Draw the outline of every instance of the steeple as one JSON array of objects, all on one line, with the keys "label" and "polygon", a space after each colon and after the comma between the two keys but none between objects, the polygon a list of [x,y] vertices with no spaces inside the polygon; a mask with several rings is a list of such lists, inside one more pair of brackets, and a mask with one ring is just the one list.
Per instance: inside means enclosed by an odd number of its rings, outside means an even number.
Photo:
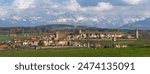
[{"label": "steeple", "polygon": [[139,40],[139,30],[136,30],[135,35],[137,40],[138,38]]}]

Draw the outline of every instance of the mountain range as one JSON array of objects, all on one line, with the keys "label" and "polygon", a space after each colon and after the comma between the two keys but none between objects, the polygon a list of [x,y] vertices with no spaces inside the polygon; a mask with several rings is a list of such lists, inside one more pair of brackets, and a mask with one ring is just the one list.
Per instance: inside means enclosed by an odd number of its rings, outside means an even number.
[{"label": "mountain range", "polygon": [[150,18],[147,18],[147,19],[135,22],[127,24],[119,28],[124,29],[133,29],[146,30],[150,30]]},{"label": "mountain range", "polygon": [[[130,30],[134,29],[145,30],[150,30],[150,18],[146,18],[146,19],[140,21],[136,21],[128,24],[121,24],[124,26],[120,26],[116,27],[118,26],[114,27],[110,25],[112,25],[112,23],[108,23],[107,21],[103,21],[98,23],[92,22],[89,23],[88,21],[86,22],[83,23],[85,24],[77,23],[67,24],[67,26],[64,24],[44,24],[47,25],[51,25],[50,27],[46,26],[46,28],[53,28],[62,29],[62,26],[66,26],[64,27],[67,28],[73,29],[75,27],[80,27],[85,28],[83,27],[87,28],[87,26],[91,27],[100,28],[106,28],[101,26],[103,25],[107,25],[106,29],[107,28],[110,29],[114,28],[115,29],[132,29]],[[39,27],[43,27],[44,26],[43,22],[35,21],[37,20],[26,19],[18,20],[10,19],[8,20],[4,19],[0,19],[0,27],[36,27],[34,26],[41,28]]]}]

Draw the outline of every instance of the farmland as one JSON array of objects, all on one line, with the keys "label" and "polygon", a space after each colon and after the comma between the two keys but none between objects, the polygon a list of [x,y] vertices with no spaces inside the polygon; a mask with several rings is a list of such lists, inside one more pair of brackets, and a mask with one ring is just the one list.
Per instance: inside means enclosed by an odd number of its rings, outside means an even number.
[{"label": "farmland", "polygon": [[25,36],[21,35],[13,36],[4,35],[0,35],[0,42],[8,41],[13,39],[16,38],[30,38],[32,36]]},{"label": "farmland", "polygon": [[0,51],[0,56],[3,57],[150,57],[150,47],[133,47],[131,48],[99,48],[95,49],[89,48],[68,48],[62,49],[64,48],[54,49],[41,49],[37,50],[31,49],[24,49],[10,50],[6,50]]}]

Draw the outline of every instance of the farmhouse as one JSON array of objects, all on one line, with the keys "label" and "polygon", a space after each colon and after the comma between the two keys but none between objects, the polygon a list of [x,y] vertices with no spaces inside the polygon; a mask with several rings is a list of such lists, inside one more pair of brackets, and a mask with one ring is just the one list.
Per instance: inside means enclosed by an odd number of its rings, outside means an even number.
[{"label": "farmhouse", "polygon": [[60,40],[62,41],[58,41],[56,44],[56,45],[61,46],[66,46],[70,43],[69,42],[68,40]]},{"label": "farmhouse", "polygon": [[117,48],[124,48],[129,47],[127,45],[115,44],[114,47]]},{"label": "farmhouse", "polygon": [[0,44],[0,50],[8,49],[10,47],[8,45],[4,44]]}]

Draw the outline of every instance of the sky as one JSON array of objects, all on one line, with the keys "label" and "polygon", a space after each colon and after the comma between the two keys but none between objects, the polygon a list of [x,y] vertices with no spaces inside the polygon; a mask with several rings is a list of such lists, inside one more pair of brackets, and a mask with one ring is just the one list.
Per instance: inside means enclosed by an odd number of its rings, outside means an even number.
[{"label": "sky", "polygon": [[[8,20],[14,24],[19,25],[24,25],[26,24],[22,24],[19,22],[30,22],[30,24],[28,23],[27,25],[34,26],[38,25],[51,24],[64,24],[79,25],[83,25],[100,27],[104,28],[111,27],[119,27],[124,25],[130,23],[146,19],[146,18],[150,18],[150,0],[0,0],[0,21],[7,21],[8,23]],[[0,26],[5,26],[1,24],[0,24]]]}]

